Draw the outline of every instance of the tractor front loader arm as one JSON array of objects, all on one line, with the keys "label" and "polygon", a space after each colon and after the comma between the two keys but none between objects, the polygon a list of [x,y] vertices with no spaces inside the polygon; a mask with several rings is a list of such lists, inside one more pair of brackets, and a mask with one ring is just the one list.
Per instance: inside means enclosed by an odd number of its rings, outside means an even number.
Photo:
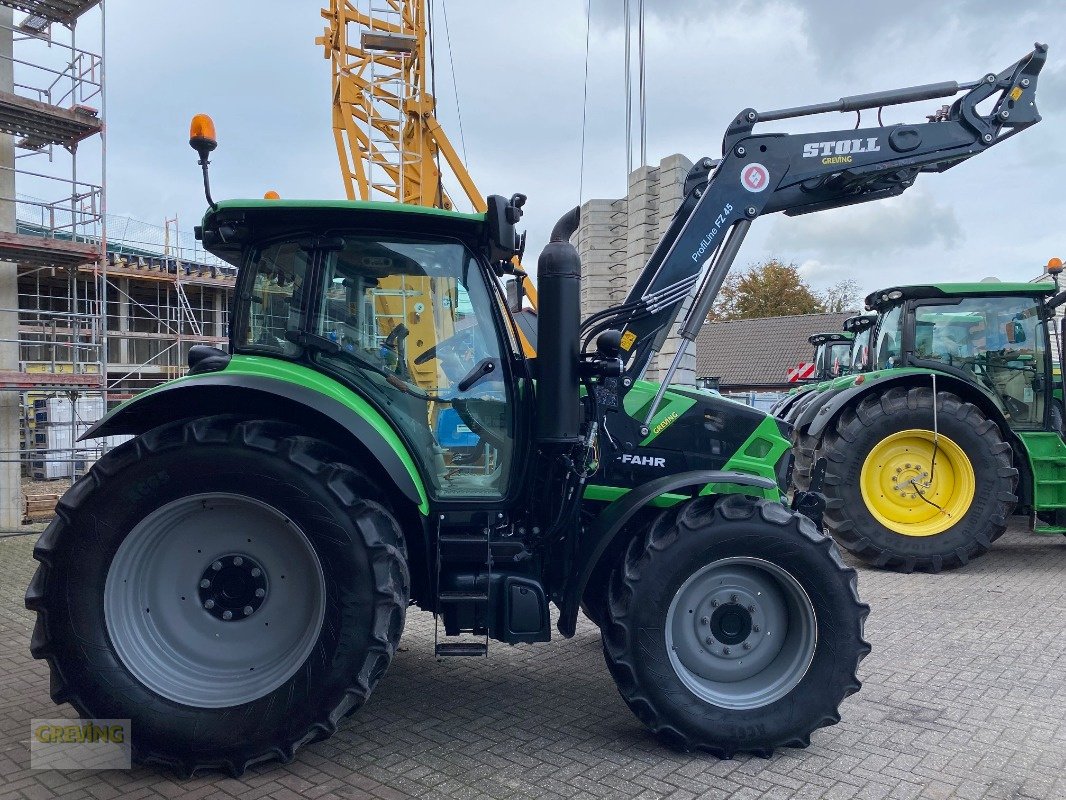
[{"label": "tractor front loader arm", "polygon": [[[921,172],[942,172],[1040,121],[1035,101],[1037,76],[1046,60],[1047,45],[1037,44],[1034,50],[1007,69],[967,83],[947,82],[848,97],[833,102],[767,112],[745,109],[733,120],[724,137],[722,161],[700,160],[686,182],[687,195],[624,304],[587,320],[582,332],[586,346],[601,330],[620,328],[627,375],[641,375],[653,353],[659,349],[687,299],[691,301],[681,331],[682,338],[693,341],[705,319],[753,220],[766,213],[804,214],[898,195],[910,187]],[[796,134],[753,134],[753,127],[759,123],[838,111],[860,114],[863,110],[966,93],[924,122]],[[681,347],[662,385],[664,391],[685,349]],[[988,113],[981,115],[977,106],[997,94],[998,98]],[[658,399],[650,405],[648,419],[657,411]]]}]

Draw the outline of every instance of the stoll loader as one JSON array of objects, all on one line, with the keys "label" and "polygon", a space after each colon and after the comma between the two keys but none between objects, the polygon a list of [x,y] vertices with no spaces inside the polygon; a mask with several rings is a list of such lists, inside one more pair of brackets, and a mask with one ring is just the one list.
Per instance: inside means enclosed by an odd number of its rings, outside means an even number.
[{"label": "stoll loader", "polygon": [[[189,772],[214,767],[236,773],[263,759],[291,759],[297,746],[330,736],[344,717],[362,705],[390,664],[412,603],[436,616],[438,656],[487,656],[489,640],[513,644],[549,641],[553,603],[561,636],[574,636],[581,606],[600,628],[605,660],[625,703],[668,745],[723,755],[807,746],[814,730],[839,721],[839,702],[860,688],[855,668],[868,651],[855,575],[820,529],[821,495],[813,490],[783,504],[791,461],[787,429],[768,415],[708,393],[669,385],[681,355],[658,384],[641,378],[686,305],[680,337],[693,342],[751,224],[764,214],[811,212],[900,194],[922,173],[947,169],[1038,121],[1034,92],[1047,47],[1039,46],[1015,65],[967,84],[949,82],[882,92],[774,112],[742,111],[725,131],[722,160],[700,159],[688,175],[686,196],[625,303],[579,320],[580,262],[569,240],[579,224],[577,208],[558,221],[540,258],[537,358],[523,357],[497,279],[516,253],[523,196],[491,197],[484,216],[366,201],[211,200],[199,233],[206,249],[239,267],[228,350],[190,350],[190,374],[137,396],[111,412],[85,435],[133,434],[70,489],[33,552],[40,563],[25,600],[37,614],[31,652],[50,663],[52,697],[91,717],[131,718],[134,758]],[[753,133],[755,124],[833,111],[849,112],[960,94],[944,121],[801,134]],[[205,176],[214,137],[202,117],[192,131]]]},{"label": "stoll loader", "polygon": [[869,370],[832,383],[801,408],[789,410],[784,417],[792,426],[795,445],[794,486],[803,490],[823,468],[827,527],[841,545],[872,564],[901,571],[938,571],[959,566],[984,553],[1005,530],[1010,513],[1029,513],[1035,533],[1066,535],[1066,467],[1061,390],[1054,377],[1063,355],[1051,344],[1056,308],[1066,302],[1055,284],[984,282],[890,287],[867,296],[866,306],[877,313],[872,332]]}]

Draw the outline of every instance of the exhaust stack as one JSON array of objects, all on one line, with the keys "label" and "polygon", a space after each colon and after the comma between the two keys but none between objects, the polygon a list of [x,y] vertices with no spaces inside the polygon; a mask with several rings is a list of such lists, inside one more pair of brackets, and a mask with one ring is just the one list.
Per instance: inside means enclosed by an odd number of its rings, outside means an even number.
[{"label": "exhaust stack", "polygon": [[581,268],[578,252],[569,240],[576,231],[580,220],[580,207],[576,207],[559,219],[552,231],[550,240],[538,259],[538,295],[537,384],[538,440],[544,444],[570,444],[580,441],[581,411],[579,397],[578,350],[579,344]]}]

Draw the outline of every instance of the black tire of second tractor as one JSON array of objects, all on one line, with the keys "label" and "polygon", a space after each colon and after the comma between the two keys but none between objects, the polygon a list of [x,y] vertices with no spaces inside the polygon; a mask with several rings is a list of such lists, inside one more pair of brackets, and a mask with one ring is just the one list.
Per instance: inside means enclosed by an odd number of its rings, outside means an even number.
[{"label": "black tire of second tractor", "polygon": [[794,463],[791,484],[796,490],[805,491],[809,488],[813,468],[818,456],[818,450],[821,443],[819,437],[810,435],[806,429],[794,429],[792,436],[793,443]]},{"label": "black tire of second tractor", "polygon": [[[343,462],[341,452],[282,423],[215,416],[161,426],[107,453],[59,502],[56,518],[37,541],[33,556],[40,564],[26,594],[26,606],[38,613],[30,651],[50,664],[52,701],[70,703],[83,717],[132,719],[134,761],[168,766],[184,778],[203,770],[220,770],[239,777],[249,765],[267,760],[291,761],[298,746],[332,736],[340,720],[362,706],[393,658],[403,627],[411,587],[402,532],[391,510],[381,502],[386,493],[364,473]],[[315,648],[294,676],[266,695],[236,707],[196,708],[161,697],[139,682],[122,664],[111,642],[104,620],[102,593],[111,559],[131,527],[153,510],[171,500],[204,491],[225,491],[257,498],[283,511],[303,530],[324,565],[326,614]]]},{"label": "black tire of second tractor", "polygon": [[[870,608],[858,598],[856,571],[844,563],[834,542],[805,517],[771,501],[732,495],[698,498],[662,511],[643,535],[634,537],[611,579],[607,623],[601,631],[605,660],[621,695],[633,713],[665,744],[679,751],[703,751],[725,759],[744,752],[768,758],[779,747],[805,748],[815,730],[840,722],[839,703],[862,687],[855,670],[871,649],[862,634]],[[663,631],[672,596],[689,576],[713,561],[738,556],[754,557],[774,563],[797,579],[812,602],[817,622],[817,644],[811,663],[799,683],[782,698],[757,708],[738,710],[711,705],[690,692],[672,668]]]},{"label": "black tire of second tractor", "polygon": [[949,392],[937,392],[937,428],[960,446],[969,460],[979,481],[972,505],[960,520],[943,532],[927,536],[907,536],[887,529],[869,513],[860,488],[860,472],[868,452],[888,435],[906,429],[934,430],[933,395],[931,387],[895,387],[866,397],[855,406],[846,408],[826,430],[818,453],[828,459],[824,490],[828,502],[824,522],[837,542],[858,557],[878,567],[906,573],[918,570],[933,573],[962,566],[986,552],[994,541],[1002,535],[1017,502],[1018,471],[1013,465],[1012,450],[995,422],[976,406]]}]

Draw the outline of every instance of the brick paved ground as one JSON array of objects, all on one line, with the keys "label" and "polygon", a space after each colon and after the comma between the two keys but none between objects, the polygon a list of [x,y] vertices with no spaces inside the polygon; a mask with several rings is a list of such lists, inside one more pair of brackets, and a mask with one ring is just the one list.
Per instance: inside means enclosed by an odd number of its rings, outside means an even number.
[{"label": "brick paved ground", "polygon": [[302,750],[293,765],[256,768],[240,781],[210,775],[183,782],[153,770],[103,773],[32,772],[28,767],[28,721],[31,717],[74,716],[69,705],[56,709],[47,698],[47,668],[26,653],[32,618],[22,607],[22,594],[31,574],[32,536],[0,540],[0,800],[57,796],[106,798],[299,797],[546,797],[927,798],[1066,798],[1066,540],[1028,536],[1020,523],[986,556],[963,570],[936,576],[890,574],[862,568],[859,589],[874,609],[866,630],[875,650],[860,669],[864,690],[844,703],[842,724],[816,733],[809,750],[784,752],[768,760],[744,757],[732,761],[668,752],[653,741],[621,702],[604,666],[597,631],[585,622],[575,638],[538,646],[494,647],[490,660],[433,661],[431,618],[413,612],[400,653],[368,705],[330,740]]}]

